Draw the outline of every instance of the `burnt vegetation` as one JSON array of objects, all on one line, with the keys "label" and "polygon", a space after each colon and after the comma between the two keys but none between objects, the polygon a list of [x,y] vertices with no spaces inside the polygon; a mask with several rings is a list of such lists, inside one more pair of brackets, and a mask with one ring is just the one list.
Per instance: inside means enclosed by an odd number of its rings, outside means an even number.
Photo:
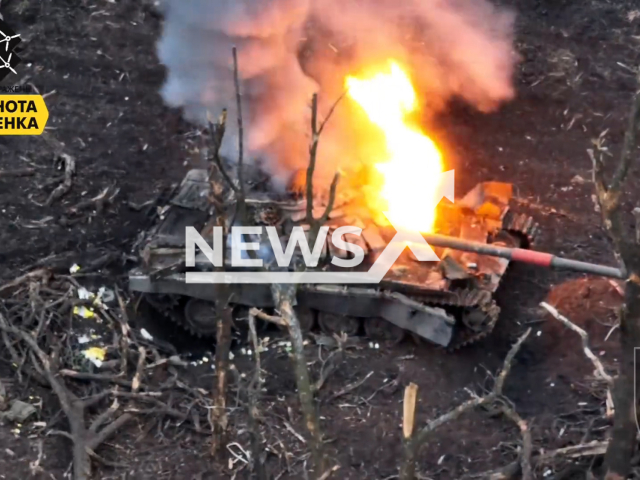
[{"label": "burnt vegetation", "polygon": [[[292,285],[271,285],[274,309],[247,309],[239,326],[230,289],[217,285],[214,340],[188,334],[127,288],[127,271],[136,264],[139,231],[155,223],[189,167],[206,165],[211,196],[207,199],[221,227],[252,224],[247,188],[242,95],[236,51],[228,51],[234,66],[235,116],[210,111],[208,129],[197,129],[163,106],[157,91],[164,77],[153,50],[161,19],[151,2],[4,0],[2,15],[23,37],[23,67],[18,81],[45,95],[51,116],[42,137],[0,137],[0,261],[0,472],[2,478],[333,478],[534,479],[639,478],[635,349],[640,347],[640,242],[638,169],[640,10],[621,2],[507,2],[519,10],[517,49],[522,58],[517,76],[518,96],[504,108],[486,117],[455,104],[429,123],[464,188],[484,180],[512,182],[517,190],[516,201],[539,220],[544,235],[535,248],[583,260],[616,265],[626,273],[623,281],[548,271],[526,265],[515,266],[499,298],[501,317],[493,334],[452,354],[409,338],[397,344],[307,331]],[[314,237],[330,215],[343,178],[336,173],[327,189],[324,209],[314,209],[314,174],[325,122],[331,122],[331,107],[323,111],[316,96],[310,98],[308,165],[304,177],[305,219]],[[218,153],[229,122],[237,124],[240,157],[228,164]]]}]

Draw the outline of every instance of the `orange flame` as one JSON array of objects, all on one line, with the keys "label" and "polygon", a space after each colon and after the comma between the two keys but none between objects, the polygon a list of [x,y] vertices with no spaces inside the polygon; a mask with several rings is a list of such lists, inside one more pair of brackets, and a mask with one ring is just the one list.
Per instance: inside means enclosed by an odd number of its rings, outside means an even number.
[{"label": "orange flame", "polygon": [[418,99],[410,78],[396,61],[388,61],[388,68],[365,78],[348,76],[345,81],[348,94],[364,111],[371,122],[383,132],[386,150],[383,161],[374,165],[382,177],[381,186],[374,199],[372,208],[384,213],[395,225],[427,233],[433,230],[437,204],[440,199],[435,195],[443,168],[442,157],[435,143],[416,126],[411,123],[408,116],[418,110]]}]

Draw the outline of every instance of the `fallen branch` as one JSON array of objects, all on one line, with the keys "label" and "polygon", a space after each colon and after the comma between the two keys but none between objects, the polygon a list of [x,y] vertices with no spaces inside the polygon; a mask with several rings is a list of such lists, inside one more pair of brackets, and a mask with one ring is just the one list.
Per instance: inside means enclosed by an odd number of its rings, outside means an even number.
[{"label": "fallen branch", "polygon": [[522,441],[522,450],[520,454],[519,464],[522,472],[522,480],[532,480],[533,478],[531,458],[533,447],[531,433],[525,420],[522,419],[513,408],[506,405],[501,410],[504,415],[515,423],[521,431]]},{"label": "fallen branch", "polygon": [[72,214],[76,214],[85,209],[94,208],[97,213],[101,213],[106,205],[112,202],[121,189],[110,186],[106,186],[97,196],[82,201],[74,206],[68,208],[68,213]]},{"label": "fallen branch", "polygon": [[23,275],[11,281],[6,283],[0,287],[0,293],[18,286],[26,282],[36,280],[42,280],[51,276],[50,270],[44,268],[42,269],[38,269]]},{"label": "fallen branch", "polygon": [[358,381],[352,383],[348,385],[339,391],[331,395],[330,400],[333,400],[350,392],[360,387],[374,372],[370,371],[365,377]]},{"label": "fallen branch", "polygon": [[288,325],[282,317],[269,315],[256,308],[251,308],[249,312],[249,316],[253,316],[282,327],[288,327]]},{"label": "fallen branch", "polygon": [[[10,283],[18,288],[11,298],[0,302],[0,344],[15,365],[18,378],[22,368],[30,377],[37,379],[57,397],[61,412],[68,422],[68,431],[51,430],[46,435],[60,435],[72,440],[73,478],[81,480],[90,478],[92,462],[97,458],[96,449],[120,428],[139,415],[168,416],[183,422],[193,418],[197,429],[199,413],[193,407],[203,395],[176,380],[177,374],[156,388],[160,391],[151,391],[143,384],[147,353],[150,349],[158,361],[160,356],[153,347],[140,345],[128,323],[125,302],[116,288],[116,294],[122,312],[95,303],[95,312],[102,320],[105,327],[110,327],[113,338],[112,345],[105,347],[123,359],[135,357],[137,348],[137,360],[134,364],[114,358],[102,363],[103,368],[109,363],[114,370],[120,365],[120,371],[112,374],[80,372],[65,367],[77,364],[78,352],[69,333],[69,310],[79,300],[74,295],[81,287],[75,278],[62,275],[50,278],[38,271]],[[191,401],[185,413],[171,407],[172,394],[165,404],[161,399],[164,394],[175,389],[186,390],[196,401]],[[104,388],[100,388],[94,381],[111,383],[129,388]],[[150,408],[137,409],[137,402],[150,404]],[[129,382],[128,373],[135,368],[133,380]],[[110,406],[104,410],[100,405],[110,400]],[[4,384],[0,382],[0,397],[2,397]],[[69,379],[95,384],[89,386]],[[121,398],[130,400],[122,403]],[[94,303],[86,299],[82,302]]]},{"label": "fallen branch", "polygon": [[[531,460],[531,465],[539,468],[550,463],[555,460],[562,459],[574,459],[584,457],[605,455],[609,441],[593,441],[585,444],[576,445],[543,452],[533,456]],[[522,469],[521,460],[517,460],[501,468],[485,472],[467,475],[462,478],[466,480],[476,479],[491,480],[512,480],[517,478],[521,475]]]},{"label": "fallen branch", "polygon": [[91,475],[91,464],[89,450],[94,450],[119,428],[133,417],[126,414],[121,416],[113,422],[107,425],[100,431],[88,429],[85,422],[85,404],[80,400],[65,386],[64,381],[59,378],[54,367],[57,363],[57,359],[48,355],[39,347],[35,338],[23,329],[10,325],[4,316],[0,312],[0,330],[21,340],[33,353],[37,358],[38,363],[33,365],[44,377],[51,387],[58,399],[62,410],[69,421],[70,429],[69,437],[73,440],[73,464],[75,480],[88,480]]},{"label": "fallen branch", "polygon": [[532,328],[528,328],[519,338],[510,350],[505,358],[501,371],[496,379],[492,390],[484,396],[480,397],[476,395],[452,410],[429,422],[415,435],[410,445],[405,451],[405,460],[401,470],[403,474],[401,480],[412,480],[415,478],[416,460],[418,451],[422,445],[426,442],[431,433],[443,425],[458,418],[464,413],[476,407],[490,403],[498,399],[502,394],[504,383],[512,365],[513,359],[520,349],[522,344],[530,334]]},{"label": "fallen branch", "polygon": [[137,392],[140,387],[141,381],[143,376],[146,363],[146,349],[141,346],[138,349],[139,354],[136,372],[132,381],[132,385],[131,389],[133,393]]},{"label": "fallen branch", "polygon": [[35,174],[36,170],[35,168],[22,168],[24,169],[4,170],[0,170],[0,179],[6,178],[21,177],[30,176]]},{"label": "fallen branch", "polygon": [[[342,345],[332,338],[337,345],[338,343],[337,347],[323,362],[320,371],[318,379],[313,386],[314,392],[319,392],[322,387],[331,374],[335,371],[342,360],[343,356],[343,350]],[[327,368],[327,364],[329,365]]]},{"label": "fallen branch", "polygon": [[528,328],[512,347],[505,358],[502,369],[496,380],[492,391],[488,394],[482,397],[475,396],[473,399],[469,400],[451,411],[429,422],[423,427],[419,433],[418,440],[420,444],[426,439],[430,433],[444,424],[459,417],[463,413],[477,406],[483,405],[491,402],[498,398],[502,393],[503,387],[512,365],[513,359],[520,349],[522,344],[530,334],[532,328]]},{"label": "fallen branch", "polygon": [[97,374],[78,372],[74,370],[68,369],[62,369],[57,373],[61,376],[73,378],[77,380],[92,381],[98,381],[109,382],[118,385],[130,388],[132,387],[132,382],[128,380],[119,377],[115,375],[101,374]]},{"label": "fallen branch", "polygon": [[319,475],[318,480],[326,480],[335,472],[340,469],[340,466],[339,465],[335,465],[335,466],[325,472],[320,476]]},{"label": "fallen branch", "polygon": [[55,201],[59,199],[70,191],[76,171],[76,164],[74,158],[69,155],[62,153],[56,160],[55,167],[64,166],[64,178],[61,184],[52,191],[45,203],[45,206],[50,206]]},{"label": "fallen branch", "polygon": [[582,340],[583,351],[589,360],[594,364],[596,371],[596,375],[607,383],[610,388],[613,384],[613,378],[608,374],[606,372],[602,364],[596,355],[592,351],[589,345],[589,337],[587,332],[573,323],[567,318],[560,314],[557,309],[545,302],[541,302],[540,306],[550,313],[554,318],[558,320],[570,329],[579,334]]}]

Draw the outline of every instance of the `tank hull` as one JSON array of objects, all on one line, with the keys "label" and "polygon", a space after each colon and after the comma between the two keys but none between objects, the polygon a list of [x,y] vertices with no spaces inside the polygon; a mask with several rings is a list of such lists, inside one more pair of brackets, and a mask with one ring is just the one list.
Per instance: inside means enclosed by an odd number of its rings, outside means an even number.
[{"label": "tank hull", "polygon": [[[439,262],[419,262],[407,248],[378,285],[348,285],[302,284],[297,288],[296,307],[309,316],[309,329],[317,322],[325,333],[341,333],[342,326],[351,334],[357,330],[374,337],[388,326],[388,336],[397,339],[402,331],[441,346],[454,349],[481,339],[490,333],[498,319],[499,309],[493,298],[509,265],[509,259],[435,247]],[[162,219],[139,240],[141,263],[129,273],[129,290],[144,294],[156,308],[194,333],[201,335],[214,335],[215,314],[209,314],[205,303],[214,305],[219,296],[217,285],[186,283],[186,270],[212,271],[213,267],[203,255],[197,256],[195,268],[185,268],[185,226],[195,227],[205,239],[218,220],[207,200],[208,185],[205,170],[191,170],[168,205],[162,208]],[[455,238],[504,247],[529,248],[537,232],[537,226],[531,218],[516,214],[510,207],[511,186],[492,182],[480,184],[457,202],[438,206],[438,232]],[[248,199],[250,215],[258,224],[279,226],[285,238],[288,230],[304,221],[304,205],[294,202],[271,201],[267,194]],[[275,309],[270,284],[231,284],[224,287],[230,289],[233,306],[244,308]],[[362,246],[366,253],[365,260],[358,268],[367,269],[375,260],[384,244],[396,232],[388,226],[363,224]],[[329,230],[363,221],[352,214],[335,212],[327,223]],[[328,241],[323,258],[349,255],[338,251]],[[330,268],[329,262],[323,262],[318,268]]]}]

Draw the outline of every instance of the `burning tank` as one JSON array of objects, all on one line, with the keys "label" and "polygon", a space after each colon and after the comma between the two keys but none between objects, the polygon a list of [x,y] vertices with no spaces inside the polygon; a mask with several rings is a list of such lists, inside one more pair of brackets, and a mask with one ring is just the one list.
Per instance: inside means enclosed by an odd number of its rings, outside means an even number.
[{"label": "burning tank", "polygon": [[[408,334],[450,349],[455,349],[474,342],[488,335],[495,326],[500,311],[493,297],[511,260],[475,252],[434,246],[439,261],[421,262],[406,248],[379,284],[303,284],[298,286],[296,311],[304,330],[319,330],[326,334],[366,335],[373,341],[399,342]],[[162,208],[162,219],[140,239],[141,265],[129,273],[129,282],[131,291],[143,293],[153,307],[194,334],[202,336],[215,336],[215,285],[185,283],[186,271],[213,272],[213,265],[200,253],[193,268],[185,267],[185,227],[193,225],[207,241],[211,240],[211,227],[221,220],[210,204],[208,172],[204,168],[190,171],[166,206]],[[454,202],[443,200],[437,207],[434,232],[447,238],[494,248],[529,248],[539,229],[533,218],[517,213],[510,204],[512,189],[510,184],[485,181]],[[317,270],[324,271],[333,268],[329,257],[349,258],[354,254],[337,248],[328,240],[335,229],[346,224],[362,227],[362,235],[348,239],[364,248],[365,259],[357,269],[368,269],[395,233],[394,229],[357,215],[348,200],[335,206],[326,222],[329,232]],[[304,225],[306,202],[290,194],[278,197],[271,192],[248,191],[247,196],[247,215],[252,225],[276,226],[285,246],[294,225]],[[240,325],[250,307],[273,309],[274,305],[269,284],[230,284],[235,319]],[[314,210],[324,208],[314,203]]]},{"label": "burning tank", "polygon": [[[361,228],[361,235],[351,234],[349,240],[364,251],[363,261],[352,268],[358,275],[378,266],[375,261],[383,256],[398,227],[413,231],[422,238],[413,237],[412,246],[425,239],[435,252],[438,261],[419,261],[412,248],[394,249],[395,261],[375,282],[306,283],[298,285],[295,309],[305,331],[317,328],[326,333],[364,334],[373,340],[399,342],[407,333],[453,350],[489,335],[498,319],[499,309],[493,298],[511,261],[522,261],[552,268],[561,268],[620,278],[625,274],[614,268],[588,264],[529,250],[539,229],[534,219],[513,209],[512,185],[498,182],[482,182],[454,202],[441,200],[442,195],[452,201],[454,182],[442,182],[447,173],[439,148],[421,129],[415,118],[420,102],[407,72],[394,60],[368,75],[346,77],[345,84],[351,115],[349,122],[359,127],[360,136],[352,135],[344,152],[349,166],[362,159],[363,177],[356,170],[342,177],[330,216],[316,214],[324,211],[328,188],[313,195],[314,218],[321,218],[328,230],[320,261],[312,268],[318,272],[332,272],[337,268],[330,259],[349,259],[353,253],[328,240],[340,226]],[[151,305],[195,334],[209,336],[215,334],[216,301],[220,292],[213,284],[185,282],[188,274],[195,272],[223,275],[233,269],[232,256],[225,250],[225,263],[216,270],[202,251],[187,270],[185,259],[186,227],[194,227],[204,240],[213,239],[213,227],[228,223],[229,201],[214,201],[230,182],[212,168],[191,170],[168,203],[159,222],[140,239],[141,266],[130,273],[130,289],[145,294]],[[259,169],[255,163],[252,175],[244,164],[243,175],[247,192],[242,225],[275,228],[274,239],[288,246],[293,232],[304,233],[306,203],[299,195],[306,190],[306,170],[299,171],[292,186],[284,192],[269,187],[269,177],[260,180]],[[269,283],[229,283],[236,318],[239,326],[249,307],[275,308]],[[316,143],[323,126],[316,127],[317,99],[313,97],[312,137]],[[263,260],[272,261],[264,251],[256,254]],[[317,143],[310,150],[314,166]],[[444,184],[452,186],[448,193],[441,195]]]}]

